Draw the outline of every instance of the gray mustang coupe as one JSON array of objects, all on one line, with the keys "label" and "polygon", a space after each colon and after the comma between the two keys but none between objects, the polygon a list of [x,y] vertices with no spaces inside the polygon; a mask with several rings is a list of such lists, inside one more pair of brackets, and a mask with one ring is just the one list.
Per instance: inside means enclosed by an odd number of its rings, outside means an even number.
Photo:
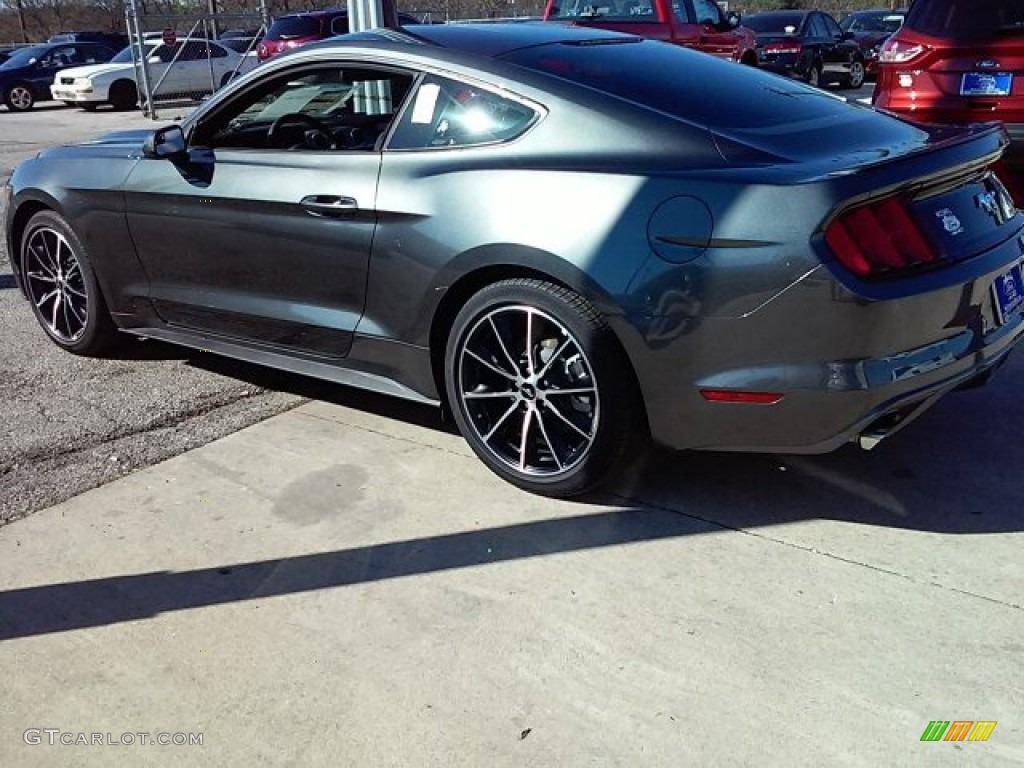
[{"label": "gray mustang coupe", "polygon": [[650,439],[676,449],[825,452],[854,440],[869,448],[957,387],[984,382],[1024,334],[1022,217],[1000,179],[1007,136],[999,126],[916,126],[796,82],[676,47],[616,33],[551,25],[436,25],[355,34],[313,45],[268,63],[224,88],[178,126],[111,134],[88,144],[53,148],[20,165],[9,182],[6,232],[18,283],[45,333],[68,352],[96,355],[127,332],[447,407],[466,440],[490,469],[524,489],[548,495],[577,495],[616,473]]}]

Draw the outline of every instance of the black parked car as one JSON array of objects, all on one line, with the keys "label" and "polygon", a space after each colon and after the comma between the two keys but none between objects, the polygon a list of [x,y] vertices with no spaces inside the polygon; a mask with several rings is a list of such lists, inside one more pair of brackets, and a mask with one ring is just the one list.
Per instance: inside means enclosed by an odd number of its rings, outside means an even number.
[{"label": "black parked car", "polygon": [[103,44],[94,42],[52,43],[26,47],[16,50],[8,60],[0,64],[0,95],[10,111],[25,111],[31,109],[37,101],[52,100],[50,87],[57,72],[73,67],[106,62],[116,55],[116,50]]},{"label": "black parked car", "polygon": [[815,86],[836,82],[843,87],[860,88],[866,78],[865,57],[851,35],[843,32],[833,17],[821,11],[780,11],[745,15],[743,25],[754,30],[757,36],[758,63],[763,69],[803,79]]},{"label": "black parked car", "polygon": [[580,493],[623,470],[650,438],[673,448],[823,453],[855,440],[871,448],[961,385],[982,383],[1024,337],[1021,237],[1024,223],[993,170],[1008,142],[1001,126],[921,127],[772,74],[641,37],[556,24],[422,25],[342,36],[272,59],[220,90],[179,125],[116,133],[82,145],[52,148],[18,165],[7,187],[7,244],[16,280],[45,335],[68,352],[94,355],[129,332],[448,408],[468,444],[493,471],[522,488],[556,496]]}]

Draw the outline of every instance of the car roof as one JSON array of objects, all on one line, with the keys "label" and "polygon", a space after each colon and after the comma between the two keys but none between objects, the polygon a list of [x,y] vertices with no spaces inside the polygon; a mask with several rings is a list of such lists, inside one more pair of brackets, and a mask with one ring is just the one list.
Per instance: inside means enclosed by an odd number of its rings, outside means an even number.
[{"label": "car roof", "polygon": [[367,30],[337,37],[314,44],[319,47],[342,44],[347,41],[358,42],[386,42],[412,44],[420,43],[487,57],[498,57],[522,48],[563,43],[574,44],[631,38],[636,36],[612,31],[545,22],[541,23],[510,23],[407,25],[398,30],[390,29]]}]

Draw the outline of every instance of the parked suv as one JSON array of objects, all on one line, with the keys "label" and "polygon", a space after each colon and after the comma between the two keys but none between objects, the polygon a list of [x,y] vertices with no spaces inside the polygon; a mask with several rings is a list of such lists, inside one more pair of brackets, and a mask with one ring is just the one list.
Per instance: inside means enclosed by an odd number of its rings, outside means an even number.
[{"label": "parked suv", "polygon": [[[275,19],[257,47],[257,57],[260,62],[284,52],[308,43],[348,32],[348,12],[346,6],[281,16]],[[399,24],[403,25],[420,23],[415,17],[402,13],[398,13]]]},{"label": "parked suv", "polygon": [[[1010,161],[1016,168],[1024,168],[1024,2],[1016,0],[916,0],[911,5],[902,28],[886,41],[880,53],[878,81],[873,96],[873,106],[927,122],[956,123],[1002,120],[1014,141]],[[1014,186],[1020,188],[1021,174],[1017,172]],[[1024,204],[1024,200],[1016,193],[1018,203]]]},{"label": "parked suv", "polygon": [[612,30],[681,45],[749,65],[757,65],[754,33],[742,26],[739,13],[724,13],[714,0],[548,0],[543,20]]}]

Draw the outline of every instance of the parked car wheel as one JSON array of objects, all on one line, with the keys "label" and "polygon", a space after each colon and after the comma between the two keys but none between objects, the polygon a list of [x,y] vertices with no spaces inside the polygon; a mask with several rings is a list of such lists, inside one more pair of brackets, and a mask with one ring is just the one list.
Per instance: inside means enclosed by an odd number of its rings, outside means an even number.
[{"label": "parked car wheel", "polygon": [[109,100],[116,110],[126,110],[133,109],[137,106],[138,98],[137,86],[132,82],[128,80],[118,80],[111,85],[109,93]]},{"label": "parked car wheel", "polygon": [[552,496],[568,496],[586,492],[610,474],[611,467],[637,455],[637,445],[644,442],[646,420],[630,368],[609,326],[586,300],[566,288],[535,279],[509,279],[489,285],[473,296],[459,312],[448,340],[445,363],[447,396],[459,429],[476,454],[498,475],[531,492]]},{"label": "parked car wheel", "polygon": [[866,77],[866,72],[864,62],[859,59],[855,59],[850,63],[849,72],[844,82],[845,87],[853,89],[859,88],[864,84]]},{"label": "parked car wheel", "polygon": [[21,242],[21,263],[25,286],[37,320],[52,341],[69,352],[85,355],[95,355],[112,345],[119,335],[111,319],[83,244],[62,217],[51,211],[41,211],[30,219]]},{"label": "parked car wheel", "polygon": [[808,70],[806,74],[806,80],[809,85],[816,87],[820,87],[821,83],[822,68],[820,64],[814,62]]},{"label": "parked car wheel", "polygon": [[24,83],[14,83],[8,87],[4,94],[4,101],[9,110],[21,112],[27,111],[33,108],[35,101],[35,97],[31,87]]}]

